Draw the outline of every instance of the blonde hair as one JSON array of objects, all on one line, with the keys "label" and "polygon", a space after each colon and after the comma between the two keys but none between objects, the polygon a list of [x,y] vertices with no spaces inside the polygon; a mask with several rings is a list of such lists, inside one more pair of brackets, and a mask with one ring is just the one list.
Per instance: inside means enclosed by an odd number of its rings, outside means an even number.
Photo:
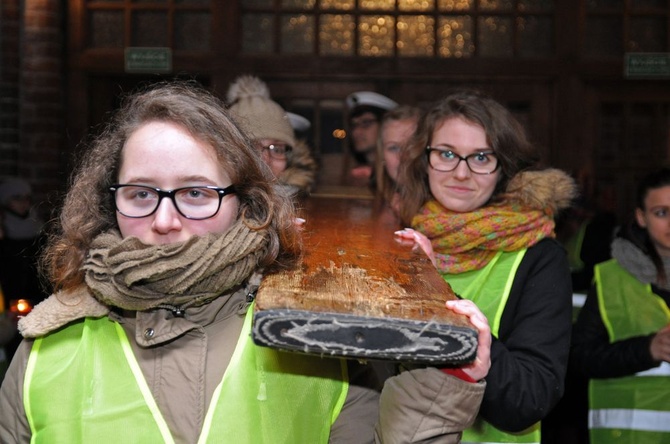
[{"label": "blonde hair", "polygon": [[[390,202],[393,196],[398,190],[398,184],[389,175],[385,167],[384,160],[383,132],[385,127],[392,123],[400,121],[411,120],[418,124],[421,117],[422,111],[419,107],[406,105],[402,105],[389,111],[383,116],[378,134],[375,162],[375,190],[378,197],[382,198],[385,202]],[[400,147],[403,152],[406,148],[406,146]]]}]

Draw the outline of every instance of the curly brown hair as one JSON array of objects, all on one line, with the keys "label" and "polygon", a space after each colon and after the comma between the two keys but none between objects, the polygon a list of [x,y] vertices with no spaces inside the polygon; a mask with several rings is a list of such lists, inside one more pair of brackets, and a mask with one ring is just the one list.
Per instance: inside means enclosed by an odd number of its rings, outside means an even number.
[{"label": "curly brown hair", "polygon": [[478,125],[484,129],[490,146],[496,154],[500,165],[501,175],[491,198],[492,202],[504,192],[510,180],[521,171],[537,167],[540,161],[540,154],[536,147],[531,144],[524,129],[511,112],[492,98],[479,91],[467,89],[461,89],[455,91],[436,103],[425,113],[418,126],[415,136],[403,152],[398,182],[402,183],[400,217],[405,225],[409,226],[413,217],[432,196],[430,190],[427,171],[429,167],[425,149],[430,144],[434,131],[446,120],[452,118],[460,118]]},{"label": "curly brown hair", "polygon": [[271,246],[259,265],[271,269],[293,265],[300,254],[299,232],[295,224],[295,209],[290,197],[284,194],[276,184],[272,173],[251,145],[249,139],[231,119],[222,101],[196,83],[179,81],[159,83],[125,97],[120,108],[85,152],[73,174],[55,231],[51,235],[41,259],[42,272],[50,279],[55,290],[71,289],[83,283],[82,265],[93,239],[103,232],[117,227],[115,211],[109,188],[117,179],[124,145],[130,136],[142,126],[152,121],[170,122],[186,128],[193,137],[213,147],[221,166],[235,185],[236,195],[240,203],[238,216],[252,229],[268,229]]}]

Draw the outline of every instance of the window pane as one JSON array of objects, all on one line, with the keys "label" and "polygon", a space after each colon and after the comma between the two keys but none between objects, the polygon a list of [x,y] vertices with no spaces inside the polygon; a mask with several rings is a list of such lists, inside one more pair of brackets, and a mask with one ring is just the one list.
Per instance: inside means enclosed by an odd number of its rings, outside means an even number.
[{"label": "window pane", "polygon": [[637,9],[660,8],[666,8],[667,4],[667,0],[636,0],[631,2],[630,7],[635,10]]},{"label": "window pane", "polygon": [[282,0],[282,8],[295,8],[310,9],[314,7],[316,0]]},{"label": "window pane", "polygon": [[535,11],[539,10],[548,11],[554,11],[554,0],[519,0],[517,6],[519,11]]},{"label": "window pane", "polygon": [[354,8],[354,4],[355,0],[321,0],[320,5],[321,9],[335,9],[350,10]]},{"label": "window pane", "polygon": [[452,11],[463,11],[470,10],[474,4],[474,0],[438,0],[438,9],[441,11],[451,12]]},{"label": "window pane", "polygon": [[179,11],[174,17],[175,25],[175,43],[174,45],[176,49],[191,50],[199,50],[206,51],[211,49],[210,41],[211,31],[211,16],[209,12],[185,12]]},{"label": "window pane", "polygon": [[398,9],[401,11],[431,11],[434,7],[434,0],[398,0]]},{"label": "window pane", "polygon": [[354,47],[353,41],[354,37],[355,24],[352,15],[336,15],[325,14],[320,17],[319,43],[321,55],[353,55]]},{"label": "window pane", "polygon": [[621,19],[617,18],[610,18],[592,17],[587,19],[587,24],[585,34],[585,51],[587,55],[594,56],[620,56],[622,53],[622,28]]},{"label": "window pane", "polygon": [[395,0],[359,0],[359,7],[362,9],[388,10],[393,10],[395,5]]},{"label": "window pane", "polygon": [[630,18],[630,40],[627,46],[627,51],[642,52],[663,52],[667,51],[667,35],[666,18],[637,18]]},{"label": "window pane", "polygon": [[478,54],[483,57],[513,57],[512,30],[512,19],[492,16],[486,16],[478,18]]},{"label": "window pane", "polygon": [[513,11],[514,1],[512,0],[480,0],[479,4],[480,10],[485,11]]},{"label": "window pane", "polygon": [[242,51],[246,53],[272,53],[273,49],[273,28],[273,15],[269,14],[245,14],[242,18],[243,33],[242,40]]},{"label": "window pane", "polygon": [[613,10],[622,10],[624,2],[624,0],[587,0],[586,4],[588,10],[608,9]]},{"label": "window pane", "polygon": [[636,103],[631,105],[630,110],[630,125],[628,138],[629,142],[626,148],[630,153],[635,153],[635,155],[630,156],[632,161],[637,161],[641,166],[645,166],[645,159],[658,158],[663,158],[658,154],[663,148],[656,145],[654,138],[655,133],[655,105],[644,103]]},{"label": "window pane", "polygon": [[614,163],[619,156],[623,149],[624,134],[623,133],[624,124],[623,113],[623,108],[621,104],[617,104],[603,103],[599,115],[600,126],[599,130],[600,134],[600,144],[596,148],[596,156],[597,162],[601,165],[606,165]]},{"label": "window pane", "polygon": [[268,8],[273,6],[273,0],[241,0],[241,4],[246,7]]},{"label": "window pane", "polygon": [[167,13],[163,11],[134,11],[132,17],[132,33],[131,46],[164,47],[171,45],[167,40],[168,36],[168,20]]},{"label": "window pane", "polygon": [[533,57],[550,56],[554,53],[553,35],[554,29],[553,22],[553,18],[532,16],[527,16],[517,19],[517,28],[519,35],[519,55],[525,57]]},{"label": "window pane", "polygon": [[314,19],[312,15],[282,15],[281,36],[281,53],[299,53],[304,54],[313,52],[314,36]]},{"label": "window pane", "polygon": [[394,18],[390,16],[361,16],[358,27],[359,35],[359,54],[365,56],[389,56],[393,55],[394,35]]},{"label": "window pane", "polygon": [[440,18],[438,31],[439,57],[445,57],[464,58],[473,56],[475,48],[473,42],[473,25],[472,18],[468,16],[447,16]]},{"label": "window pane", "polygon": [[434,37],[434,18],[422,15],[412,15],[410,16],[400,16],[397,26],[398,34],[398,53],[402,56],[432,56],[435,42]]},{"label": "window pane", "polygon": [[95,48],[122,48],[125,46],[124,41],[124,16],[123,11],[98,11],[94,10],[89,12],[90,47]]}]

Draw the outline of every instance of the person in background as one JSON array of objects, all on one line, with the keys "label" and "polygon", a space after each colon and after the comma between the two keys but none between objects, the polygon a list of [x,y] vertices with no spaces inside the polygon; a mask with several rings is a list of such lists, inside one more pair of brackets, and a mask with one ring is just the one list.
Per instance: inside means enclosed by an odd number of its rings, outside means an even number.
[{"label": "person in background", "polygon": [[43,234],[44,222],[37,213],[36,209],[32,202],[33,198],[32,187],[26,180],[19,178],[10,178],[0,184],[0,210],[2,214],[2,230],[4,234],[0,241],[0,280],[6,300],[23,299],[28,299],[34,304],[39,302],[46,296],[37,276],[37,258],[44,239]]},{"label": "person in background", "polygon": [[398,181],[398,173],[401,160],[401,155],[410,139],[414,133],[421,115],[421,108],[403,105],[386,112],[382,119],[377,148],[377,152],[375,165],[376,193],[397,212],[399,208]]},{"label": "person in background", "polygon": [[57,291],[18,322],[24,338],[0,388],[0,443],[54,442],[107,443],[207,442],[264,443],[350,443],[458,442],[461,430],[473,421],[486,385],[484,379],[490,365],[490,330],[484,315],[470,301],[449,301],[446,308],[465,315],[479,332],[476,360],[458,369],[421,368],[388,379],[380,395],[364,380],[366,367],[356,361],[283,352],[254,344],[250,335],[254,296],[263,274],[297,265],[301,247],[293,199],[276,183],[253,146],[216,97],[192,83],[167,83],[130,95],[83,158],[74,175],[60,215],[58,231],[51,237],[42,262]]},{"label": "person in background", "polygon": [[43,231],[44,223],[33,203],[33,194],[31,184],[23,178],[9,178],[0,183],[0,216],[2,236],[0,236],[0,286],[5,303],[6,317],[4,324],[6,331],[14,325],[12,338],[3,343],[7,361],[11,359],[21,340],[21,336],[16,328],[16,317],[22,313],[13,312],[12,308],[16,309],[20,300],[27,309],[47,298],[48,293],[39,278],[37,267],[38,256],[45,240]]},{"label": "person in background", "polygon": [[289,116],[281,106],[271,99],[269,90],[266,84],[257,77],[247,75],[238,77],[231,85],[226,93],[230,111],[239,124],[251,137],[254,145],[259,151],[263,159],[268,165],[279,182],[287,187],[296,195],[308,195],[315,183],[317,168],[317,164],[312,156],[311,151],[304,140],[296,139],[294,130]]},{"label": "person in background", "polygon": [[591,444],[622,442],[633,444],[670,443],[670,424],[667,419],[670,414],[670,251],[670,168],[665,167],[647,175],[639,182],[633,219],[620,230],[611,245],[612,259],[596,265],[594,272],[594,284],[574,326],[571,354],[572,365],[589,379],[589,434]]},{"label": "person in background", "polygon": [[378,138],[382,117],[384,113],[398,106],[396,102],[385,96],[371,91],[361,91],[350,94],[346,99],[348,114],[349,141],[351,152],[356,165],[350,172],[351,178],[356,183],[374,187],[373,177]]},{"label": "person in background", "polygon": [[571,269],[573,292],[586,293],[592,284],[594,266],[611,258],[610,251],[610,245],[618,225],[616,214],[612,207],[613,200],[611,189],[600,186],[596,182],[592,172],[587,169],[582,169],[575,174],[580,191],[579,197],[569,209],[562,213],[557,223],[557,238],[566,248]]},{"label": "person in background", "polygon": [[401,219],[407,228],[396,233],[403,238],[416,240],[457,294],[476,303],[492,325],[491,368],[478,422],[463,434],[463,442],[540,442],[540,422],[562,396],[569,349],[571,322],[571,283],[565,251],[554,238],[554,218],[560,210],[568,207],[576,193],[576,185],[567,173],[554,169],[540,169],[538,150],[529,141],[523,128],[507,109],[487,95],[473,90],[457,90],[438,102],[424,114],[400,171],[401,195]]}]

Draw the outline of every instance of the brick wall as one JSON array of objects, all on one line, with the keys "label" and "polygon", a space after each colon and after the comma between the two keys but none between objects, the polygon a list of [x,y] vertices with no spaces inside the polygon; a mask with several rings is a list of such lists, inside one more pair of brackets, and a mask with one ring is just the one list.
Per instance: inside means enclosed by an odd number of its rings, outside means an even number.
[{"label": "brick wall", "polygon": [[33,186],[42,214],[47,215],[51,210],[66,172],[62,171],[64,147],[65,105],[64,47],[65,43],[64,8],[65,2],[58,0],[2,0],[0,8],[0,35],[1,47],[0,72],[2,88],[2,137],[0,141],[0,178],[17,175],[26,178]]},{"label": "brick wall", "polygon": [[0,177],[5,177],[17,174],[17,163],[19,147],[19,113],[18,109],[19,81],[18,77],[19,69],[19,0],[1,0],[0,5]]}]

